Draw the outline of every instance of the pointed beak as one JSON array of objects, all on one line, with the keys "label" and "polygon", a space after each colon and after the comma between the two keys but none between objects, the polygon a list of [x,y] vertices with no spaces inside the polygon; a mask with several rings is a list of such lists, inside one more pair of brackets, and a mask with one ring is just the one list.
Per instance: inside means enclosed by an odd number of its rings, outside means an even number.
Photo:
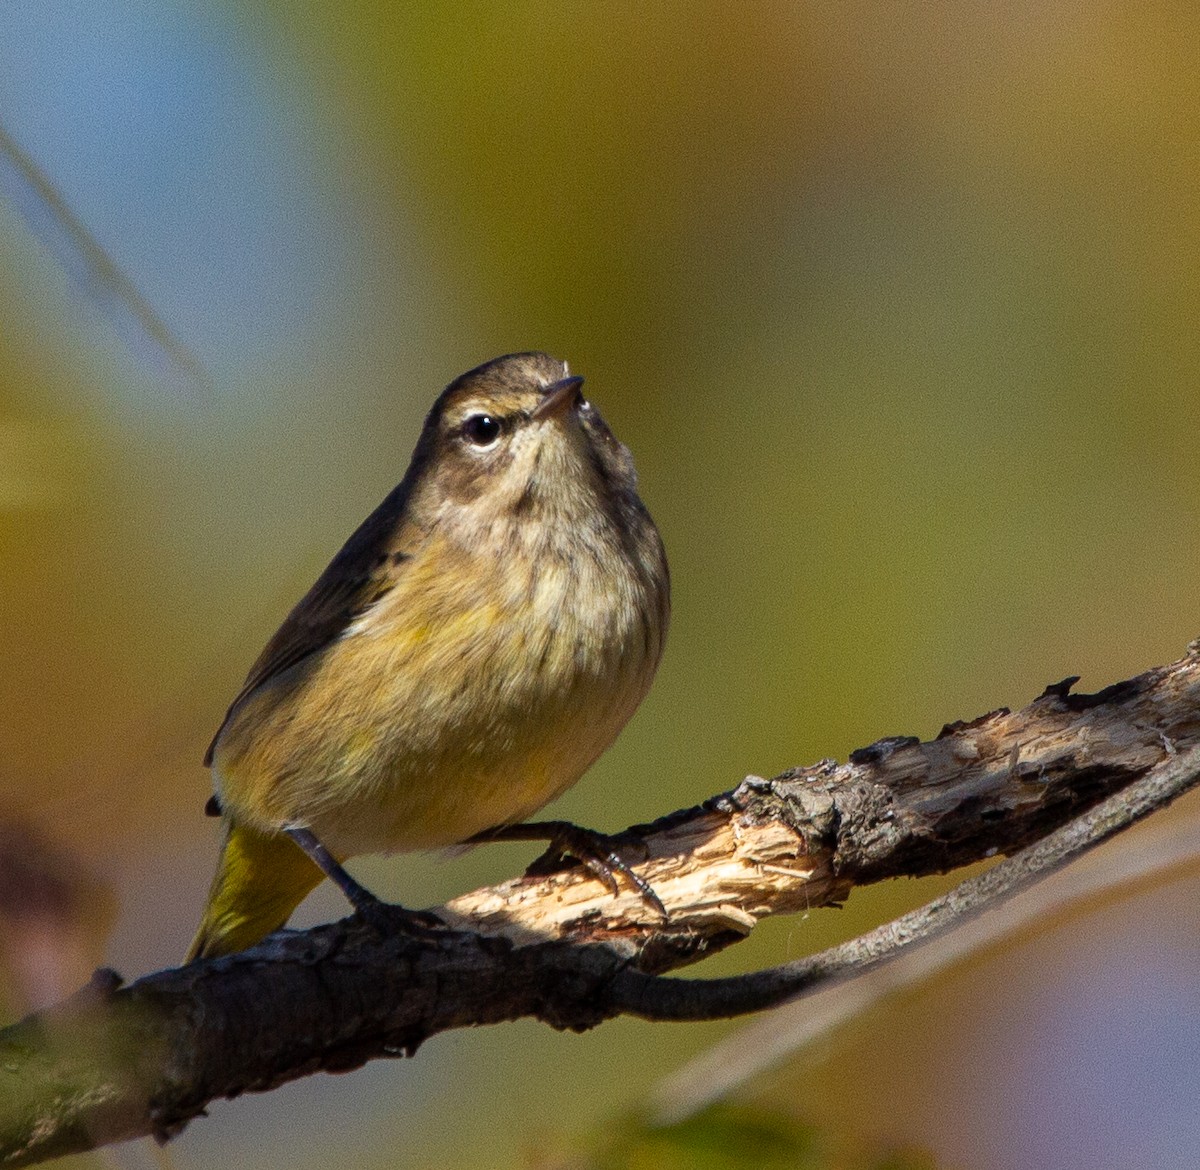
[{"label": "pointed beak", "polygon": [[532,418],[536,420],[559,417],[581,400],[580,388],[585,380],[579,376],[570,376],[555,382],[546,387],[543,398],[533,411]]}]

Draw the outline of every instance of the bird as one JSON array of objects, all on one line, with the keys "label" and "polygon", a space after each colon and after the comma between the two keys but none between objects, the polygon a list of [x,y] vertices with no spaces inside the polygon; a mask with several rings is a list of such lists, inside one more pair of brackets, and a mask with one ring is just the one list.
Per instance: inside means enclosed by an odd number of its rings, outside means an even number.
[{"label": "bird", "polygon": [[638,492],[633,458],[582,392],[583,379],[544,352],[498,356],[452,380],[430,408],[404,478],[360,525],[264,646],[204,756],[214,784],[208,810],[222,819],[218,866],[187,962],[242,951],[283,926],[305,896],[328,875],[363,914],[381,904],[346,872],[342,863],[356,855],[427,850],[492,839],[549,837],[561,854],[573,854],[615,890],[617,870],[662,911],[654,892],[616,856],[604,835],[559,821],[528,825],[526,819],[574,784],[615,739],[648,692],[663,653],[670,613],[670,578],[663,542]]}]

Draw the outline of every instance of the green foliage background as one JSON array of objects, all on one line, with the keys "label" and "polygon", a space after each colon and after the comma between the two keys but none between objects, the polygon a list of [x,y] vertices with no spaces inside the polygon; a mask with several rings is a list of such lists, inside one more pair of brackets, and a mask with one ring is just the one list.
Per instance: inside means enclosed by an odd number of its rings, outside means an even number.
[{"label": "green foliage background", "polygon": [[[567,359],[634,456],[673,563],[675,624],[657,687],[618,745],[554,813],[612,830],[781,768],[1027,700],[1046,683],[1076,672],[1093,688],[1177,656],[1197,629],[1198,208],[1200,15],[1175,5],[633,4],[127,3],[46,6],[56,37],[95,56],[93,72],[53,67],[26,85],[6,124],[211,375],[210,388],[181,387],[122,342],[100,297],[81,293],[11,202],[0,207],[0,705],[0,814],[36,825],[114,887],[121,907],[105,956],[128,975],[178,960],[195,925],[216,846],[199,757],[242,673],[282,614],[402,471],[425,408],[449,378],[493,354],[536,346]],[[1176,975],[1195,955],[1195,901],[1173,890],[1021,943],[855,1023],[814,1058],[746,1091],[862,1157],[918,1146],[950,1165],[1121,1164],[1156,1125],[1156,1157],[1200,1147],[1194,1123],[1167,1110],[1153,1067],[1180,1086],[1198,1078],[1184,1052],[1163,1056],[1156,1029],[1189,1037],[1195,995]],[[217,1107],[175,1146],[178,1166],[516,1166],[637,1106],[657,1079],[728,1029],[653,1027],[625,1020],[580,1038],[529,1025],[440,1038],[415,1059]],[[709,969],[731,970],[793,956],[858,931],[928,895],[937,882],[858,892],[844,911],[770,924]],[[381,892],[419,906],[515,871],[530,851],[500,846],[459,859],[370,859],[357,868]],[[117,86],[134,122],[177,100],[180,129],[143,135],[132,193],[105,205],[106,184],[128,178],[119,120],[87,122],[91,86]],[[215,260],[224,232],[180,172],[271,202],[246,231],[245,263]],[[1077,1037],[1111,1033],[1133,989],[1153,1020],[1108,1050],[1112,1070],[1071,1095]],[[300,312],[243,291],[301,251]],[[143,84],[137,65],[156,53],[188,62],[186,100]],[[247,119],[271,130],[274,154],[225,155]],[[1091,1110],[1122,1132],[1096,1152],[1070,1126]],[[1050,1028],[1069,995],[1096,1011]],[[244,83],[233,102],[217,80],[233,61]],[[76,112],[70,133],[53,131],[56,100]],[[342,912],[322,891],[302,920]]]}]

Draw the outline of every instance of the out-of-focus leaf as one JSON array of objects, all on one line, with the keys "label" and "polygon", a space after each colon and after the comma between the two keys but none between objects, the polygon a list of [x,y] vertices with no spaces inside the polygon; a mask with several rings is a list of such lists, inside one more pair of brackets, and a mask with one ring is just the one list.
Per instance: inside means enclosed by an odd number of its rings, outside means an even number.
[{"label": "out-of-focus leaf", "polygon": [[81,986],[102,959],[104,944],[117,912],[112,894],[91,871],[28,824],[0,821],[0,986],[5,989],[13,1014],[48,1006]]},{"label": "out-of-focus leaf", "polygon": [[844,1154],[832,1151],[820,1131],[785,1114],[745,1105],[719,1104],[672,1126],[654,1127],[634,1119],[613,1127],[594,1152],[572,1159],[542,1163],[538,1170],[834,1170],[932,1170],[934,1163],[926,1154],[891,1150],[879,1160],[866,1156],[848,1162]]}]

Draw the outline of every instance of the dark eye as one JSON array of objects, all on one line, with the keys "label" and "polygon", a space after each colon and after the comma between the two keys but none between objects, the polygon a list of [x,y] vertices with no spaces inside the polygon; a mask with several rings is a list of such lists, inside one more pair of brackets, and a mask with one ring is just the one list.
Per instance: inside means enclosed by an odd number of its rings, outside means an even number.
[{"label": "dark eye", "polygon": [[467,440],[474,445],[481,447],[491,446],[499,437],[503,429],[502,421],[488,414],[475,414],[466,418],[462,425],[462,433]]}]

